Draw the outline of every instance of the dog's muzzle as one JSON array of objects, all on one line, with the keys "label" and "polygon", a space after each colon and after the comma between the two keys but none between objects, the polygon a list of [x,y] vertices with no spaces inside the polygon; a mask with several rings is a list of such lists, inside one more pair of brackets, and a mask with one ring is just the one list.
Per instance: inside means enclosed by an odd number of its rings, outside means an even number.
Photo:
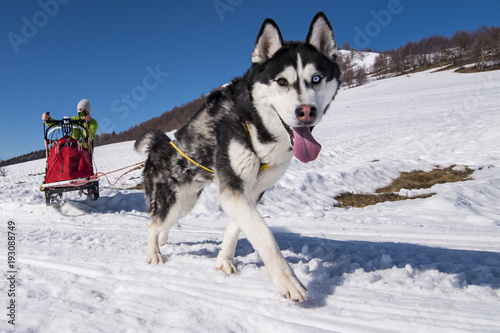
[{"label": "dog's muzzle", "polygon": [[312,105],[301,105],[296,108],[295,113],[297,120],[305,126],[291,127],[289,126],[280,118],[284,127],[290,135],[290,140],[293,147],[294,156],[302,162],[305,163],[315,160],[318,156],[322,147],[314,138],[311,132],[313,123],[314,123],[317,117],[317,108]]}]

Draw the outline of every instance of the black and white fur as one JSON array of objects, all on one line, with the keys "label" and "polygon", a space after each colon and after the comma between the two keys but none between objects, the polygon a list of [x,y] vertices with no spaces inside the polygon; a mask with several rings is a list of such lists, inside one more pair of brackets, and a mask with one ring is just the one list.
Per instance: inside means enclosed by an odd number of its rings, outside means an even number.
[{"label": "black and white fur", "polygon": [[[218,185],[219,202],[230,219],[217,260],[217,268],[230,275],[237,272],[233,260],[238,237],[242,230],[262,258],[269,271],[272,280],[279,294],[293,301],[302,301],[306,299],[306,289],[298,279],[281,254],[273,234],[256,209],[256,205],[265,191],[279,180],[286,170],[293,156],[291,127],[312,127],[318,124],[338,91],[340,70],[336,60],[338,49],[331,26],[324,13],[318,13],[312,21],[306,42],[284,42],[278,27],[273,20],[268,19],[263,23],[252,54],[252,66],[243,76],[236,78],[229,84],[210,93],[205,104],[186,125],[176,132],[174,142],[188,156],[200,164],[215,171],[215,175],[192,163],[185,158],[170,145],[170,138],[160,131],[155,130],[144,133],[135,144],[135,150],[147,155],[144,172],[144,186],[146,202],[151,218],[148,230],[147,263],[164,263],[160,248],[167,240],[169,230],[179,219],[188,214],[195,204],[205,185],[215,179]],[[267,168],[260,170],[262,164],[268,164]],[[309,112],[301,112],[303,105]]]}]

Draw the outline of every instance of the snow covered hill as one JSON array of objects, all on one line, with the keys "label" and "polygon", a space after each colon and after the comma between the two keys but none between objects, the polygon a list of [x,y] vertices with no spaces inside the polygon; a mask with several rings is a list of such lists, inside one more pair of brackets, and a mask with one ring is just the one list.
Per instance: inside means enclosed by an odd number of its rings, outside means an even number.
[{"label": "snow covered hill", "polygon": [[[478,74],[434,73],[426,72],[369,83],[365,86],[341,91],[321,124],[315,128],[315,136],[324,148],[317,161],[307,164],[294,160],[284,178],[265,195],[260,211],[274,231],[282,252],[308,290],[308,301],[294,304],[278,296],[258,255],[242,234],[236,252],[239,275],[228,277],[215,269],[215,258],[228,220],[217,204],[215,184],[206,189],[194,211],[173,228],[169,243],[161,249],[168,257],[167,264],[151,266],[145,263],[147,214],[142,193],[131,189],[140,182],[140,170],[127,174],[112,188],[101,178],[101,199],[91,202],[70,193],[52,207],[46,207],[43,193],[37,189],[43,180],[44,160],[7,167],[7,177],[0,177],[0,213],[2,217],[0,298],[3,310],[0,331],[17,332],[425,332],[500,332],[500,121],[500,75],[498,71]],[[401,190],[400,194],[438,193],[430,198],[379,204],[360,209],[333,208],[335,196],[343,192],[372,193],[405,171],[433,169],[436,165],[466,167],[476,170],[469,181],[437,185],[427,190]],[[96,161],[100,172],[108,172],[142,160],[132,150],[133,141],[96,148]],[[16,263],[15,299],[9,296],[7,290],[12,287],[7,275],[8,221],[15,223]],[[16,300],[16,327],[8,323],[8,301]],[[119,176],[119,172],[110,175],[111,182]]]},{"label": "snow covered hill", "polygon": [[363,67],[367,72],[371,72],[376,59],[381,53],[361,51],[340,50],[340,57],[344,59],[350,59],[350,64],[354,67]]}]

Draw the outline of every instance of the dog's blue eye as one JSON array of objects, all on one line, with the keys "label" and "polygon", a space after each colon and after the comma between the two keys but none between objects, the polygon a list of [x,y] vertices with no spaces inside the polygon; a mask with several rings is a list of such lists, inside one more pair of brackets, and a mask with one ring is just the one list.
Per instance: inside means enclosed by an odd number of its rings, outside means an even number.
[{"label": "dog's blue eye", "polygon": [[321,76],[317,75],[316,75],[312,77],[312,83],[316,84],[320,83],[322,79]]},{"label": "dog's blue eye", "polygon": [[288,81],[287,80],[283,78],[280,78],[275,81],[279,84],[277,85],[284,87],[288,85]]}]

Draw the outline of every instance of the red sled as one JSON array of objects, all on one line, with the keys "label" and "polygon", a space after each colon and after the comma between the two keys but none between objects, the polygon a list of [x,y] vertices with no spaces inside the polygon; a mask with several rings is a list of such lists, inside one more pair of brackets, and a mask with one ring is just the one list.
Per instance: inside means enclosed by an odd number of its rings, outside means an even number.
[{"label": "red sled", "polygon": [[83,146],[80,142],[66,134],[65,136],[57,141],[52,145],[47,162],[48,173],[44,183],[53,183],[62,181],[79,179],[84,178],[89,178],[94,175],[88,151]]},{"label": "red sled", "polygon": [[93,170],[92,159],[93,150],[88,131],[83,125],[83,120],[74,120],[66,117],[61,120],[51,120],[49,125],[44,127],[44,132],[46,147],[46,172],[45,179],[40,189],[45,192],[46,204],[50,207],[56,196],[62,197],[62,192],[79,191],[80,195],[85,194],[92,200],[97,200],[99,193],[98,180],[96,175]]}]

